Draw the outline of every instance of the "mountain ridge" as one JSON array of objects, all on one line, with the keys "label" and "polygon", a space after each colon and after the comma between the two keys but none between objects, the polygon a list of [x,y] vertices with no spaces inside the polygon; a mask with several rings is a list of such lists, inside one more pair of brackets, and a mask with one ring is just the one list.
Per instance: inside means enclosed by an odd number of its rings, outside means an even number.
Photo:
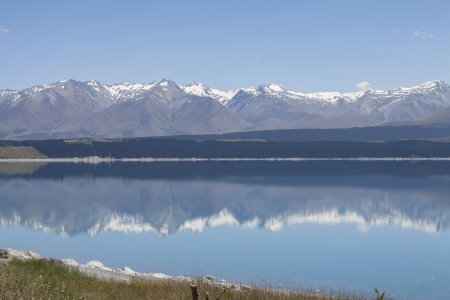
[{"label": "mountain ridge", "polygon": [[450,109],[450,86],[442,81],[434,80],[412,87],[403,87],[391,90],[368,90],[348,93],[332,92],[305,93],[288,90],[277,84],[267,84],[254,87],[225,91],[209,87],[197,81],[189,85],[181,86],[166,78],[148,83],[132,83],[106,84],[93,80],[82,82],[71,79],[32,87],[19,91],[7,89],[0,90],[0,138],[9,139],[26,139],[100,137],[106,138],[195,134],[216,134],[257,130],[320,128],[347,128],[388,125],[450,123],[450,118],[444,113]]}]

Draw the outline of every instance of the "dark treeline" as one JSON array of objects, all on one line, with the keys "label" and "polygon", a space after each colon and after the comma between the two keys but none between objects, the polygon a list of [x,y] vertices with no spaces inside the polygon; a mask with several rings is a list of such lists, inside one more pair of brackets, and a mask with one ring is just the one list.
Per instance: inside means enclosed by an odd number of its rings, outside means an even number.
[{"label": "dark treeline", "polygon": [[[387,141],[410,140],[423,140],[450,137],[450,125],[446,124],[440,125],[380,126],[331,129],[291,129],[271,130],[240,132],[220,134],[175,136],[176,139],[199,140],[241,139],[261,139],[273,141],[296,142],[325,141]],[[175,137],[165,137],[170,139]]]},{"label": "dark treeline", "polygon": [[59,140],[20,141],[5,141],[0,143],[2,145],[32,146],[49,157],[54,158],[85,157],[93,156],[119,158],[142,158],[146,157],[157,158],[288,158],[294,157],[315,158],[342,158],[365,157],[379,158],[386,157],[450,157],[450,143],[445,143],[426,141],[417,141],[413,140],[388,142],[344,142],[340,141],[314,142],[294,142],[220,141],[211,140],[207,141],[149,138],[137,138],[133,139],[112,140],[106,141],[86,140],[78,142]]}]

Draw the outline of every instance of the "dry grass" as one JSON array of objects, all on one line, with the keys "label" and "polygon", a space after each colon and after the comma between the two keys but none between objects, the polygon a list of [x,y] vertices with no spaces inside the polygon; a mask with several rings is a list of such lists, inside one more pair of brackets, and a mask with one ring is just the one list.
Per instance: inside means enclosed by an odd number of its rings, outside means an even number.
[{"label": "dry grass", "polygon": [[0,158],[3,159],[28,159],[45,158],[48,156],[46,156],[33,147],[27,146],[0,146]]},{"label": "dry grass", "polygon": [[[192,291],[189,283],[185,281],[167,280],[156,280],[152,281],[134,280],[130,283],[108,282],[85,276],[77,271],[72,270],[55,261],[35,260],[28,261],[12,261],[8,263],[0,263],[0,299],[192,299]],[[220,299],[293,299],[316,300],[345,299],[359,299],[355,297],[333,295],[320,295],[303,292],[282,292],[267,288],[260,288],[254,287],[246,291],[225,290],[221,287],[209,284],[200,283],[200,299],[205,299],[205,290],[209,295],[209,299],[216,299],[221,295]]]}]

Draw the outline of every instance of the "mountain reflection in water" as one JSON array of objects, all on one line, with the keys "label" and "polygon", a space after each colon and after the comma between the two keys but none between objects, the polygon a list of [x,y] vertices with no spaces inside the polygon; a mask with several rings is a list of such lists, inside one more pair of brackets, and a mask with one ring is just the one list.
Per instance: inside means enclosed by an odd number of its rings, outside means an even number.
[{"label": "mountain reflection in water", "polygon": [[291,224],[312,223],[353,223],[361,230],[369,230],[374,226],[385,224],[403,227],[411,227],[431,233],[448,230],[450,223],[450,162],[178,162],[152,163],[73,164],[54,163],[43,165],[20,163],[0,163],[0,226],[21,225],[44,231],[52,231],[68,235],[88,234],[93,235],[103,231],[136,232],[154,232],[164,235],[175,234],[179,230],[203,231],[210,227],[233,225],[276,231]]}]

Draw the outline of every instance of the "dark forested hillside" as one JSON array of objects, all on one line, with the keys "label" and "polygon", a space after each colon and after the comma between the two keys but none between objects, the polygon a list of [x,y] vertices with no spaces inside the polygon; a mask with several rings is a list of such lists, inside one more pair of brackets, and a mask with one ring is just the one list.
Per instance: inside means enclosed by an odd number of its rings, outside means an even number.
[{"label": "dark forested hillside", "polygon": [[446,124],[440,124],[442,125],[390,126],[358,127],[352,128],[328,129],[293,129],[271,130],[240,132],[221,134],[197,135],[173,136],[168,138],[195,140],[209,140],[232,139],[260,139],[274,141],[307,142],[308,141],[387,141],[410,140],[416,140],[437,139],[450,137],[450,125]]},{"label": "dark forested hillside", "polygon": [[375,158],[386,157],[450,157],[450,143],[444,143],[415,140],[384,142],[348,142],[344,141],[286,142],[260,141],[229,141],[211,140],[203,141],[153,138],[139,138],[135,139],[103,140],[81,140],[77,141],[53,140],[27,141],[3,141],[0,145],[25,146],[33,147],[45,155],[52,158],[85,157],[93,156],[119,158],[142,158],[146,157],[155,158],[338,158],[371,157]]}]

